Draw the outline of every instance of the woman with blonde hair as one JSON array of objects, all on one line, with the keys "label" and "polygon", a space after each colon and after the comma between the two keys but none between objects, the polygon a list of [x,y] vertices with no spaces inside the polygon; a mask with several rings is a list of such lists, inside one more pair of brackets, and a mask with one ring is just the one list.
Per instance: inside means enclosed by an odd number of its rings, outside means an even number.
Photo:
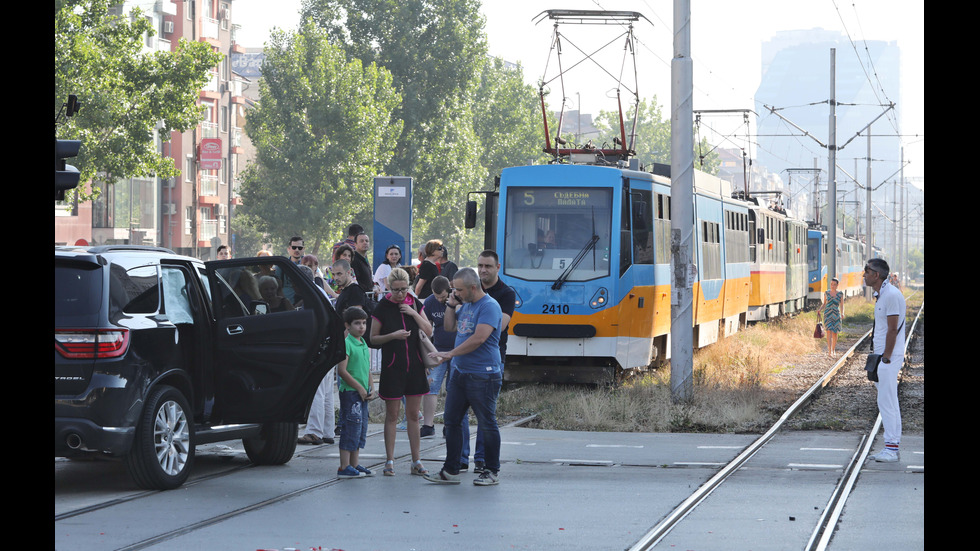
[{"label": "woman with blonde hair", "polygon": [[412,460],[411,474],[423,476],[428,472],[420,461],[420,438],[419,411],[422,398],[429,390],[425,365],[423,361],[419,338],[419,330],[431,337],[433,327],[422,311],[421,302],[410,294],[410,280],[406,271],[397,267],[392,269],[387,281],[389,292],[378,303],[373,312],[370,330],[370,343],[381,348],[382,358],[378,394],[385,402],[384,440],[387,459],[383,471],[384,476],[394,476],[394,447],[402,396],[406,401],[407,434],[409,438]]}]

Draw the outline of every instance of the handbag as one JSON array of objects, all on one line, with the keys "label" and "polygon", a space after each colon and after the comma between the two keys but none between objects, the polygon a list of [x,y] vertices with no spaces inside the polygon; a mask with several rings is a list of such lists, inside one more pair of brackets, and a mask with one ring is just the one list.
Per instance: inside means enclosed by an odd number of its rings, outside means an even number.
[{"label": "handbag", "polygon": [[435,368],[443,362],[436,358],[431,358],[428,354],[436,353],[437,349],[426,334],[420,330],[419,333],[419,346],[423,362],[426,368]]},{"label": "handbag", "polygon": [[813,336],[815,338],[823,338],[824,334],[823,327],[821,322],[817,322]]},{"label": "handbag", "polygon": [[867,376],[870,381],[878,382],[877,370],[882,356],[879,354],[868,354],[866,361],[865,369],[867,372]]}]

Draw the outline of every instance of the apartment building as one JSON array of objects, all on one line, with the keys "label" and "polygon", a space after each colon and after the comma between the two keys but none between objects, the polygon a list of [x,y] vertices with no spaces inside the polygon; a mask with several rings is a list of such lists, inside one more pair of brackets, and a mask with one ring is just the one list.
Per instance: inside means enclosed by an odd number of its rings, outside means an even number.
[{"label": "apartment building", "polygon": [[138,4],[156,31],[155,36],[146,36],[146,51],[175,49],[180,38],[207,43],[224,57],[213,70],[208,84],[199,92],[198,101],[205,109],[203,121],[196,127],[184,133],[173,132],[169,141],[158,143],[160,153],[173,159],[180,173],[175,179],[137,177],[118,181],[105,187],[100,198],[80,205],[55,204],[55,244],[134,244],[164,246],[180,253],[206,259],[214,258],[214,249],[220,244],[233,244],[233,228],[229,225],[234,209],[240,202],[237,191],[238,173],[244,166],[243,131],[246,100],[243,94],[245,79],[232,71],[231,56],[246,51],[235,40],[237,26],[233,24],[234,0],[156,0],[152,2],[128,0],[115,8],[121,14],[127,14]]}]

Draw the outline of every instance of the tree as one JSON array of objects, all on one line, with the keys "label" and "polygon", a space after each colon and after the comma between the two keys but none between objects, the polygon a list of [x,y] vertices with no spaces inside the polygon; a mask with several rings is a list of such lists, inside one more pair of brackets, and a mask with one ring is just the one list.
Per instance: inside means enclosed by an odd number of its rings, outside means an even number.
[{"label": "tree", "polygon": [[[144,35],[154,33],[148,21],[137,8],[125,16],[114,15],[110,8],[115,0],[55,0],[55,113],[59,111],[69,94],[76,94],[83,108],[78,114],[56,129],[57,138],[82,140],[81,151],[74,164],[80,170],[82,182],[97,178],[107,183],[135,176],[155,175],[165,179],[179,174],[171,159],[160,154],[156,140],[168,141],[172,132],[183,132],[200,123],[203,110],[197,103],[198,95],[221,56],[205,43],[181,40],[174,52],[143,52]],[[75,189],[83,200],[92,199],[79,187]]]},{"label": "tree", "polygon": [[320,244],[343,233],[352,218],[361,220],[372,207],[372,179],[392,157],[394,144],[402,130],[402,122],[394,115],[402,99],[393,86],[391,73],[373,63],[366,64],[346,56],[343,50],[329,43],[327,32],[311,24],[306,24],[296,33],[276,31],[267,44],[259,87],[261,100],[248,114],[245,131],[256,147],[256,161],[246,168],[241,187],[243,221],[258,230],[285,239],[292,235],[302,235],[315,252]]},{"label": "tree", "polygon": [[480,165],[480,144],[474,129],[474,99],[486,54],[485,34],[477,0],[304,0],[302,16],[315,22],[352,56],[366,63],[375,63],[389,70],[404,101],[396,115],[404,121],[404,130],[385,169],[386,174],[413,177],[415,234],[417,243],[432,238],[444,238],[462,232],[462,212],[466,192],[478,186],[485,172]]}]

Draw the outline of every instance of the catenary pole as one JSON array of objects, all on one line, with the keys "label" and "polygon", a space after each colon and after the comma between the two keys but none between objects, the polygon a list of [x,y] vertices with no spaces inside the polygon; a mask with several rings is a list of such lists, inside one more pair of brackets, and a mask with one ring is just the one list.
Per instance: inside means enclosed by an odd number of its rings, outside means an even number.
[{"label": "catenary pole", "polygon": [[829,137],[828,144],[829,156],[828,205],[830,222],[828,225],[828,250],[827,259],[828,273],[827,277],[828,285],[832,278],[837,277],[836,254],[837,248],[836,225],[837,221],[836,202],[836,112],[835,79],[836,48],[830,48],[830,98]]},{"label": "catenary pole", "polygon": [[694,161],[693,156],[693,64],[690,54],[690,0],[674,0],[674,11],[673,15],[674,33],[673,41],[674,55],[671,62],[671,206],[672,210],[671,225],[672,276],[671,295],[671,392],[674,402],[690,401],[693,397],[693,296],[694,266],[692,262],[692,249],[694,225],[693,210]]}]

